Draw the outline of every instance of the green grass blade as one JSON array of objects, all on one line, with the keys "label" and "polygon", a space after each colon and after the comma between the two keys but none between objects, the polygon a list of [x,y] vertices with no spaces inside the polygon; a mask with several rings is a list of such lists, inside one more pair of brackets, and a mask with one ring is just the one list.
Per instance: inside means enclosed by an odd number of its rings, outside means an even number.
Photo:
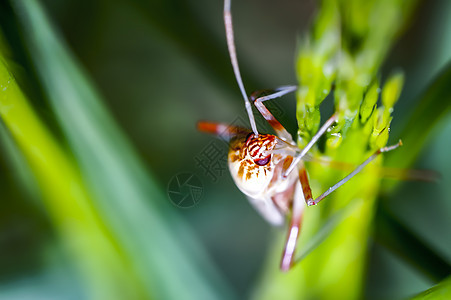
[{"label": "green grass blade", "polygon": [[359,201],[357,201],[348,203],[345,207],[340,209],[331,216],[321,227],[316,234],[303,245],[299,249],[295,259],[299,262],[303,259],[320,245],[334,230],[344,219],[354,212],[355,207]]},{"label": "green grass blade", "polygon": [[[60,235],[64,245],[73,259],[87,287],[86,293],[93,298],[109,298],[114,299],[115,295],[141,295],[140,287],[134,284],[132,273],[120,254],[115,248],[115,242],[92,205],[92,199],[86,188],[75,164],[49,132],[46,127],[35,113],[10,72],[6,62],[0,52],[0,116],[14,143],[13,147],[21,150],[23,158],[37,183],[41,191],[44,205],[57,231]],[[117,284],[122,281],[122,285]]]},{"label": "green grass blade", "polygon": [[385,209],[381,204],[377,213],[375,224],[375,229],[374,238],[376,242],[384,246],[396,254],[407,263],[416,269],[434,282],[439,282],[451,274],[451,265],[416,237]]},{"label": "green grass blade", "polygon": [[437,300],[437,299],[442,300],[450,299],[451,297],[451,277],[448,277],[448,278],[444,280],[440,283],[433,287],[423,292],[412,298],[410,299],[423,300],[430,300],[434,299]]},{"label": "green grass blade", "polygon": [[[427,142],[431,132],[439,123],[444,117],[448,115],[451,110],[451,89],[449,85],[451,81],[451,63],[449,63],[430,85],[418,102],[412,114],[398,136],[402,139],[404,146],[389,154],[385,162],[387,166],[394,166],[402,168],[408,168],[413,164]],[[395,183],[387,183],[387,186],[391,186]]]},{"label": "green grass blade", "polygon": [[33,1],[11,1],[24,28],[25,40],[42,85],[48,97],[63,131],[80,166],[85,180],[95,195],[93,206],[99,207],[107,227],[118,241],[130,263],[150,295],[159,298],[173,299],[182,297],[211,299],[225,297],[230,297],[230,292],[185,224],[180,221],[152,178],[146,172],[134,151],[103,105],[100,97],[74,60],[62,41],[55,33],[38,2]]},{"label": "green grass blade", "polygon": [[[385,163],[388,166],[404,168],[408,168],[412,166],[424,147],[431,137],[431,133],[450,112],[451,108],[451,90],[448,83],[451,82],[451,64],[448,64],[429,86],[423,95],[419,100],[413,112],[398,136],[402,139],[404,146],[387,155]],[[394,218],[385,209],[380,209],[376,217],[376,226],[375,239],[393,252],[410,265],[426,276],[435,281],[439,281],[450,274],[451,270],[450,264],[442,259],[441,255],[421,242],[407,229]],[[388,180],[383,182],[382,188],[385,195],[391,192],[403,182],[401,181]],[[382,202],[387,203],[388,199],[382,199]]]}]

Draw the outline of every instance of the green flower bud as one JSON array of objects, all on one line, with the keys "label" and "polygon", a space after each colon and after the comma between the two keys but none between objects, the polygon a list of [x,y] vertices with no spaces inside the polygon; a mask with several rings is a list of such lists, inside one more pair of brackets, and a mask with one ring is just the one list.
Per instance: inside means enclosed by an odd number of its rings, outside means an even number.
[{"label": "green flower bud", "polygon": [[396,102],[399,98],[403,86],[404,80],[404,76],[402,72],[397,72],[388,79],[383,88],[382,93],[382,104],[389,110],[391,110]]},{"label": "green flower bud", "polygon": [[375,109],[376,104],[379,96],[379,86],[377,82],[376,82],[371,85],[371,86],[366,93],[360,107],[360,120],[361,124],[366,124],[366,123],[372,114]]}]

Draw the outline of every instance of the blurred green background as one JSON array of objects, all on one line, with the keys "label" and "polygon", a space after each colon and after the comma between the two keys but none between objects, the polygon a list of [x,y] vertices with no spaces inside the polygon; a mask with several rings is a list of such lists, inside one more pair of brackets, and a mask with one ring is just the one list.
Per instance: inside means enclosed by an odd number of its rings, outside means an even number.
[{"label": "blurred green background", "polygon": [[[42,0],[41,3],[49,18],[99,94],[105,106],[141,158],[140,167],[151,172],[150,180],[158,192],[148,199],[149,204],[157,198],[160,217],[172,226],[166,232],[179,248],[175,252],[187,255],[180,260],[192,258],[190,252],[196,252],[202,262],[186,268],[177,265],[177,260],[166,257],[171,267],[157,266],[155,274],[167,272],[163,277],[164,285],[178,287],[180,278],[170,278],[180,267],[182,274],[191,274],[190,268],[208,279],[206,285],[220,298],[247,298],[252,294],[275,231],[253,209],[235,186],[227,170],[216,181],[197,166],[195,160],[214,139],[196,131],[195,124],[200,119],[233,123],[239,116],[245,120],[244,108],[229,62],[224,34],[221,1],[119,1],[100,1]],[[61,237],[32,180],[24,181],[26,170],[17,168],[3,142],[0,158],[1,169],[0,250],[0,299],[76,299],[101,295],[89,290],[72,252],[61,246]],[[251,0],[232,3],[238,55],[247,91],[296,83],[294,64],[298,39],[314,19],[317,6],[316,1],[261,1]],[[438,183],[406,182],[388,198],[390,211],[422,241],[447,261],[451,263],[451,155],[451,118],[449,114],[440,120],[429,135],[419,160],[414,167],[435,170],[442,175]],[[451,1],[420,1],[407,28],[393,48],[381,71],[383,79],[396,67],[404,70],[406,79],[401,98],[395,107],[391,136],[392,141],[402,138],[399,134],[422,93],[451,57]],[[17,13],[22,11],[5,3],[0,6],[0,25],[9,46],[15,75],[35,110],[71,157],[78,157],[71,141],[60,126],[46,95],[55,81],[50,81],[37,70],[32,46],[28,45],[26,34],[37,34],[30,30],[24,32]],[[385,248],[375,243],[371,245],[371,255],[366,280],[365,297],[371,299],[409,297],[430,287],[434,284],[407,263]],[[203,184],[203,195],[198,205],[189,209],[181,209],[171,204],[167,193],[168,183],[179,172],[196,173]],[[281,122],[293,135],[296,131],[295,98],[291,95],[277,102]],[[142,239],[156,227],[146,224],[145,214],[136,214],[137,229],[143,217],[142,233],[129,239]],[[116,229],[126,238],[136,232],[120,226]],[[191,299],[209,292],[198,293],[194,284]],[[178,295],[164,293],[151,295],[156,298]],[[146,298],[149,292],[137,292],[136,298]],[[165,251],[150,245],[142,250]],[[94,178],[90,185],[106,185]],[[107,203],[99,210],[108,215]],[[228,148],[218,142],[224,152]],[[161,255],[171,256],[172,251]],[[124,200],[124,212],[128,202]]]}]

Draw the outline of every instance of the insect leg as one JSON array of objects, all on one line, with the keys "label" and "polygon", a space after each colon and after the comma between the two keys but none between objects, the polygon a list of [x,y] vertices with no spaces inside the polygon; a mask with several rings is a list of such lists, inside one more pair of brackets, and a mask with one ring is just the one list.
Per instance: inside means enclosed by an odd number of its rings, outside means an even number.
[{"label": "insect leg", "polygon": [[312,195],[312,194],[308,178],[307,172],[303,164],[301,165],[299,172],[299,178],[304,196],[305,202],[308,203],[312,200],[313,200]]},{"label": "insect leg", "polygon": [[[300,234],[300,229],[302,220],[303,212],[305,206],[304,199],[311,199],[311,192],[306,175],[306,171],[303,165],[299,169],[299,178],[301,185],[298,182],[297,190],[293,198],[292,205],[292,214],[291,218],[287,237],[284,249],[282,256],[280,268],[283,271],[287,271],[293,266],[294,262],[294,257],[298,238]],[[307,185],[304,185],[306,181]],[[304,198],[302,195],[303,192]]]},{"label": "insect leg", "polygon": [[338,188],[348,181],[357,174],[369,163],[373,160],[380,154],[384,152],[387,152],[395,149],[402,145],[403,144],[400,140],[397,144],[390,146],[385,147],[378,150],[366,160],[361,164],[353,171],[348,175],[333,186],[329,188],[329,189],[314,200],[307,201],[307,205],[309,206],[318,204],[318,203]]},{"label": "insect leg", "polygon": [[295,158],[290,166],[287,170],[284,175],[286,177],[292,172],[295,167],[307,153],[319,139],[336,120],[336,115],[334,114],[324,123],[318,131],[312,138],[306,146],[301,150],[300,154]]},{"label": "insect leg", "polygon": [[[432,170],[407,169],[390,167],[382,167],[382,166],[378,168],[380,178],[383,178],[397,180],[414,181],[435,182],[440,179],[440,174]],[[303,157],[303,161],[308,161],[326,166],[338,170],[347,171],[351,171],[355,169],[357,165],[350,163],[330,160],[330,158],[326,157],[314,157],[308,154]]]},{"label": "insect leg", "polygon": [[[256,91],[251,94],[250,98],[254,103],[254,104],[261,114],[265,119],[271,126],[275,131],[280,138],[290,143],[294,144],[292,137],[276,118],[272,114],[265,106],[262,101],[265,101],[277,98],[289,93],[297,90],[297,86],[284,86],[272,90],[268,90]],[[264,93],[270,93],[267,95],[259,97]]]}]

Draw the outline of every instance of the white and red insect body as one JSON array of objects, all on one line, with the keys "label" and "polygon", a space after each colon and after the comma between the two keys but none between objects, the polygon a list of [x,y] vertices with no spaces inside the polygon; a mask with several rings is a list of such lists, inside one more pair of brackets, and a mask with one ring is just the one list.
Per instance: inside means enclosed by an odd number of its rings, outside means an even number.
[{"label": "white and red insect body", "polygon": [[229,168],[233,179],[237,186],[248,198],[250,202],[268,222],[274,225],[279,226],[284,224],[285,216],[288,212],[295,190],[300,188],[300,186],[297,174],[293,172],[286,177],[284,175],[287,169],[293,160],[293,156],[271,153],[277,148],[287,148],[286,143],[281,140],[276,136],[268,134],[256,136],[251,132],[246,138],[235,138],[231,143],[228,158]]}]

